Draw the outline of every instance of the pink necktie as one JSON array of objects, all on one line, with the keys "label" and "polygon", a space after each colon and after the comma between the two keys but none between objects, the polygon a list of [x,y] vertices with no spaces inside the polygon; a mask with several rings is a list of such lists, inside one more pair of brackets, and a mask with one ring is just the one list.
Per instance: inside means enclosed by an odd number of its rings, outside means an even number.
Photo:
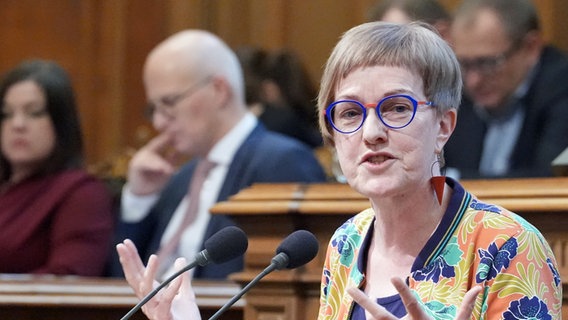
[{"label": "pink necktie", "polygon": [[177,257],[173,257],[177,250],[182,235],[187,227],[193,223],[196,219],[199,211],[200,196],[201,190],[210,170],[215,167],[216,164],[206,159],[201,159],[197,165],[191,180],[189,191],[189,204],[182,221],[180,225],[174,234],[158,251],[158,259],[160,263],[160,270],[159,274],[162,274],[169,269],[170,265]]}]

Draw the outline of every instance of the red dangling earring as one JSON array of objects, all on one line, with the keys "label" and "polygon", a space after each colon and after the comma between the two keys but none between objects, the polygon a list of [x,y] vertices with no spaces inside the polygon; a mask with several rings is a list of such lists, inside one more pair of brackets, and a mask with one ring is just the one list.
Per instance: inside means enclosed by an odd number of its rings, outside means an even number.
[{"label": "red dangling earring", "polygon": [[434,176],[433,170],[436,163],[440,164],[440,171],[442,170],[441,168],[442,164],[441,155],[437,154],[438,160],[434,161],[434,162],[431,167],[431,171],[432,177],[430,180],[430,182],[432,186],[437,197],[437,199],[440,205],[442,204],[444,190],[445,184],[445,176],[443,175],[438,176]]}]

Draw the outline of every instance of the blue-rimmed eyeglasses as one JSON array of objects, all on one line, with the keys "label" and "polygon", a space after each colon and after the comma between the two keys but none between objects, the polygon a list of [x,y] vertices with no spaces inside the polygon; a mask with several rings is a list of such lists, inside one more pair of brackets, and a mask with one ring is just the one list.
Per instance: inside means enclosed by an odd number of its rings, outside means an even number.
[{"label": "blue-rimmed eyeglasses", "polygon": [[171,118],[175,117],[174,107],[180,102],[185,99],[186,99],[198,91],[202,87],[208,83],[212,79],[211,75],[202,79],[181,92],[180,93],[167,95],[161,97],[155,101],[151,101],[147,104],[145,112],[147,116],[151,119],[154,114],[158,113],[166,117]]},{"label": "blue-rimmed eyeglasses", "polygon": [[376,104],[372,103],[363,105],[361,102],[354,100],[340,100],[332,103],[326,109],[326,117],[334,129],[341,133],[348,134],[355,132],[361,128],[367,116],[367,110],[374,107],[378,116],[382,123],[386,126],[393,129],[400,129],[405,127],[411,123],[414,118],[419,105],[433,106],[433,103],[428,101],[418,101],[408,95],[392,95],[382,99]]}]

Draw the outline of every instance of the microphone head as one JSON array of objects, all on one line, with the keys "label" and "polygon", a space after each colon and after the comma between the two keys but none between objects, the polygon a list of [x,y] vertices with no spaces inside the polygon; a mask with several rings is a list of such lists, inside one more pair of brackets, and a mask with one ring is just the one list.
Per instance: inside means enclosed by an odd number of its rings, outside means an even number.
[{"label": "microphone head", "polygon": [[218,264],[231,260],[245,253],[248,247],[248,240],[246,234],[239,228],[234,226],[230,226],[222,229],[216,233],[204,242],[204,247],[207,252],[208,259],[211,262]]},{"label": "microphone head", "polygon": [[318,241],[314,235],[308,231],[304,230],[297,230],[284,239],[276,250],[277,255],[283,253],[287,255],[289,261],[285,267],[289,269],[296,268],[305,264],[312,260],[316,256],[319,249],[319,245]]}]

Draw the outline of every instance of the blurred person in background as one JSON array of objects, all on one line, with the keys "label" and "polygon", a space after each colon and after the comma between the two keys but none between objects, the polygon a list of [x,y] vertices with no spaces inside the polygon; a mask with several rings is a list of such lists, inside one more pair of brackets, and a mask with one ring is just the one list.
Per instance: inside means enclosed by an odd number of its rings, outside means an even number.
[{"label": "blurred person in background", "polygon": [[[295,182],[325,182],[325,174],[311,149],[294,139],[270,131],[250,112],[245,101],[245,87],[242,68],[235,53],[217,36],[207,31],[191,29],[178,32],[157,45],[149,54],[144,65],[143,78],[153,126],[159,134],[136,153],[129,163],[127,182],[122,192],[120,220],[115,238],[116,244],[128,238],[137,244],[140,255],[145,259],[156,253],[161,263],[160,278],[169,275],[175,257],[182,256],[190,259],[203,249],[204,241],[222,228],[236,224],[228,216],[217,214],[211,216],[209,209],[215,204],[256,183]],[[211,264],[193,269],[193,278],[222,279],[243,269],[243,257],[220,264]],[[122,269],[117,255],[111,261],[111,275],[122,276]],[[178,168],[175,160],[180,157],[192,159]]]},{"label": "blurred person in background", "polygon": [[436,0],[381,0],[369,9],[367,16],[367,21],[380,21],[396,23],[408,23],[414,21],[421,21],[432,25],[445,40],[449,40],[449,36],[452,19],[450,14],[443,5]]},{"label": "blurred person in background", "polygon": [[80,125],[73,88],[66,72],[55,62],[40,60],[31,60],[23,62],[7,73],[0,83],[1,110],[0,117],[1,140],[0,173],[0,273],[22,273],[97,276],[102,275],[112,238],[113,216],[111,206],[111,198],[104,184],[86,172],[83,166],[83,145]]},{"label": "blurred person in background", "polygon": [[255,47],[247,46],[235,49],[244,70],[247,102],[251,109],[268,129],[291,137],[304,143],[313,149],[322,146],[322,139],[317,127],[315,108],[315,102],[316,90],[298,55],[289,50],[283,50],[270,51]]},{"label": "blurred person in background", "polygon": [[[268,53],[264,62],[263,69],[262,86],[263,100],[267,109],[260,116],[261,121],[274,130],[291,136],[314,148],[322,145],[322,139],[317,126],[316,101],[317,90],[313,84],[306,69],[298,55],[290,50],[283,49]],[[288,122],[283,120],[281,110],[287,110],[291,115]]]},{"label": "blurred person in background", "polygon": [[551,163],[568,145],[568,58],[564,53],[553,47],[544,43],[536,8],[530,0],[464,0],[456,11],[451,32],[453,47],[461,66],[464,83],[464,97],[460,109],[456,130],[446,146],[445,152],[448,174],[456,177],[472,178],[534,177],[552,175]]},{"label": "blurred person in background", "polygon": [[[245,89],[245,101],[250,111],[257,117],[261,115],[265,108],[263,104],[262,81],[262,70],[265,59],[268,54],[267,50],[260,47],[246,45],[248,46],[241,46],[235,49],[235,53],[243,70],[244,83]],[[271,130],[268,126],[267,129]]]}]

